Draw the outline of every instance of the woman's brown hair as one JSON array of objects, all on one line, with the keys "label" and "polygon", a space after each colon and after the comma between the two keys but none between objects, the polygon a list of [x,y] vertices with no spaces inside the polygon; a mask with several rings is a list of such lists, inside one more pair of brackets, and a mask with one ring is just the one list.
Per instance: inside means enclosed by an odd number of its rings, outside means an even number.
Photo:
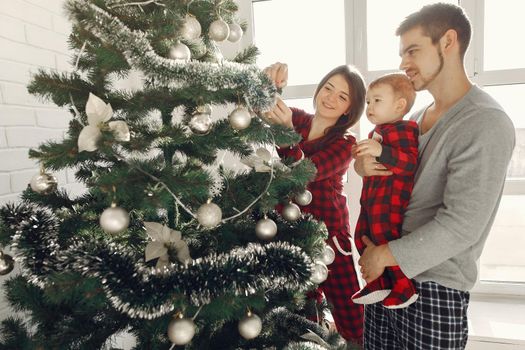
[{"label": "woman's brown hair", "polygon": [[347,65],[342,65],[333,69],[322,78],[315,91],[313,98],[314,108],[316,98],[320,90],[333,75],[341,75],[345,80],[349,86],[350,104],[350,109],[348,113],[342,115],[334,125],[326,129],[322,142],[323,144],[328,143],[338,138],[346,135],[351,127],[357,123],[361,116],[364,110],[365,104],[366,87],[363,79],[360,73],[355,67]]}]

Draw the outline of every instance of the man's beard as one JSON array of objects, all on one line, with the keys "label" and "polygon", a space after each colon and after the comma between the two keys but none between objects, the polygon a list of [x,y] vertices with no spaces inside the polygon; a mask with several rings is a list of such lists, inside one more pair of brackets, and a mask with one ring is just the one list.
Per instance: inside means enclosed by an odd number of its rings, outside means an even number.
[{"label": "man's beard", "polygon": [[438,45],[438,52],[439,62],[439,66],[436,70],[430,77],[425,79],[421,75],[422,85],[419,87],[414,86],[415,90],[417,91],[421,91],[426,89],[431,82],[435,80],[435,79],[439,74],[442,70],[444,65],[444,60],[442,52],[440,47]]}]

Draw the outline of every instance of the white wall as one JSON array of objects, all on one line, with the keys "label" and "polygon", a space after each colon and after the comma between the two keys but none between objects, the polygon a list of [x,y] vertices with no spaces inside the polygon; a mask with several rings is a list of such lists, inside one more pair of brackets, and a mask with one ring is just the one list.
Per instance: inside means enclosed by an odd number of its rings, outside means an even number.
[{"label": "white wall", "polygon": [[[31,177],[39,171],[39,165],[28,157],[28,150],[49,139],[61,139],[70,117],[68,112],[53,105],[39,100],[27,92],[26,87],[30,79],[30,74],[39,68],[54,69],[61,71],[70,70],[67,40],[70,29],[69,23],[62,11],[62,0],[0,0],[0,205],[17,200],[20,194],[27,186]],[[78,185],[74,184],[73,172],[55,173],[61,185],[73,191],[78,189]],[[0,319],[4,318],[10,313],[3,301],[3,293],[0,293]],[[0,277],[0,283],[10,276]]]},{"label": "white wall", "polygon": [[[67,37],[70,31],[70,24],[63,14],[62,0],[1,0],[0,5],[0,204],[16,200],[21,192],[25,189],[31,177],[38,172],[38,164],[27,156],[29,148],[35,147],[46,140],[61,139],[70,117],[69,112],[54,105],[44,102],[29,94],[26,88],[31,74],[39,68],[54,69],[61,71],[70,70]],[[72,171],[53,174],[58,178],[60,185],[72,190],[76,190]]]}]

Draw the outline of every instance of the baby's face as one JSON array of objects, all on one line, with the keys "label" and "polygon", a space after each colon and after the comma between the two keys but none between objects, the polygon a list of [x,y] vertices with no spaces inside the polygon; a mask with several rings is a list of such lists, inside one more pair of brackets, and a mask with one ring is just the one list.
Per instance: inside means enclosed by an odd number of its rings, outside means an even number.
[{"label": "baby's face", "polygon": [[402,119],[403,115],[399,111],[398,104],[400,99],[395,96],[392,86],[385,84],[380,84],[371,88],[367,91],[366,98],[367,107],[366,108],[366,115],[370,122],[376,125],[395,122]]}]

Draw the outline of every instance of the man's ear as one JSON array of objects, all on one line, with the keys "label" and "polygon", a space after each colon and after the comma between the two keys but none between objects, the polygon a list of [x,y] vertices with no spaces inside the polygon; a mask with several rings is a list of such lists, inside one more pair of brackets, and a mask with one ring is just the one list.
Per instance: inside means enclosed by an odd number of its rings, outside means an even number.
[{"label": "man's ear", "polygon": [[458,43],[457,36],[457,32],[453,29],[448,29],[441,38],[440,41],[441,47],[443,52],[449,52],[452,48],[457,47]]}]

